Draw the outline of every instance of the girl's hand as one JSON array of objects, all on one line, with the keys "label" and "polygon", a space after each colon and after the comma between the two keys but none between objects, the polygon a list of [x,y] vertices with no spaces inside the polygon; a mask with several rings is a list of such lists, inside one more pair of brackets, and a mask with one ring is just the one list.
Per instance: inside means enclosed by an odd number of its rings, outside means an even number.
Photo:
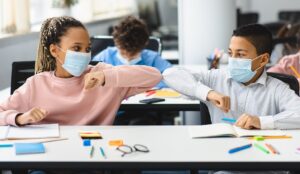
[{"label": "girl's hand", "polygon": [[96,72],[91,72],[86,74],[84,78],[85,80],[84,88],[87,89],[87,90],[92,88],[96,86],[103,85],[104,85],[105,81],[105,77],[103,71],[98,71]]},{"label": "girl's hand", "polygon": [[42,120],[46,117],[47,113],[47,111],[43,109],[35,107],[30,110],[18,116],[17,115],[16,122],[19,125],[24,125],[34,123],[36,123]]}]

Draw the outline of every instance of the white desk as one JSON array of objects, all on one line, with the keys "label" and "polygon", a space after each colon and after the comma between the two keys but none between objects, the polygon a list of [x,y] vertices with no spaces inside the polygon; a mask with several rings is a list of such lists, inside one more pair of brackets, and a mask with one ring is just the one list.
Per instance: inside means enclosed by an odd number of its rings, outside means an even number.
[{"label": "white desk", "polygon": [[[295,149],[300,146],[300,131],[286,131],[294,138],[282,140],[269,140],[265,141],[275,146],[281,155],[266,154],[253,147],[249,149],[233,154],[228,154],[228,149],[249,143],[250,140],[239,138],[221,138],[193,139],[189,138],[188,131],[188,126],[88,126],[61,126],[61,135],[70,139],[58,142],[45,143],[46,153],[42,154],[26,155],[15,156],[14,152],[14,148],[0,148],[0,168],[6,169],[13,168],[26,168],[79,169],[151,169],[155,170],[164,169],[169,169],[176,170],[187,169],[242,170],[293,170],[300,169],[300,155],[295,153]],[[131,145],[136,144],[141,144],[145,145],[150,149],[150,153],[142,153],[138,152],[121,157],[121,153],[113,148],[108,146],[108,141],[113,139],[123,139],[125,144]],[[89,149],[82,146],[82,142],[78,134],[78,130],[99,130],[105,139],[94,141],[96,149],[93,158],[89,158]],[[103,146],[108,158],[104,159],[100,154],[99,150],[99,146]]]}]

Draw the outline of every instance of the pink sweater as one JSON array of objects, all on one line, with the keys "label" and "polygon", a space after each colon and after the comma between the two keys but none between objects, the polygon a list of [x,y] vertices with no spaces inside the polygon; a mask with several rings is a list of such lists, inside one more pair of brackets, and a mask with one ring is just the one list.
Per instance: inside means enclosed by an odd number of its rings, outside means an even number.
[{"label": "pink sweater", "polygon": [[[16,125],[15,118],[17,114],[26,112],[34,107],[39,107],[48,111],[48,115],[39,123],[58,123],[62,125],[111,125],[113,122],[117,111],[123,99],[128,97],[145,91],[150,88],[154,87],[162,79],[160,72],[154,68],[147,66],[118,66],[114,67],[110,65],[102,63],[95,66],[89,66],[85,73],[79,77],[65,78],[59,78],[54,75],[54,72],[43,72],[28,78],[25,84],[18,89],[4,102],[0,104],[0,125]],[[99,70],[103,70],[105,77],[105,85],[96,87],[89,90],[84,90],[84,75],[89,72]]]},{"label": "pink sweater", "polygon": [[295,76],[298,80],[300,86],[300,78],[297,78],[297,77],[293,71],[291,70],[290,66],[292,66],[296,69],[299,74],[300,72],[300,53],[295,54],[286,56],[284,56],[279,62],[279,63],[268,69],[268,72],[272,72],[281,73],[289,75],[292,75]]}]

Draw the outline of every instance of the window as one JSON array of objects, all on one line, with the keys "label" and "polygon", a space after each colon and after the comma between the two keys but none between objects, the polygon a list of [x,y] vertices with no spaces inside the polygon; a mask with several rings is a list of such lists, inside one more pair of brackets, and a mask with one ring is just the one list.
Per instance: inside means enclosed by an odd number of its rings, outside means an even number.
[{"label": "window", "polygon": [[8,34],[10,35],[20,33],[26,33],[32,31],[39,31],[42,23],[45,19],[50,17],[57,16],[61,16],[65,15],[72,16],[79,20],[83,22],[90,22],[96,20],[101,20],[119,17],[131,14],[137,14],[137,5],[136,0],[75,0],[76,3],[69,8],[56,6],[53,5],[60,1],[62,2],[65,0],[0,0],[0,37]]}]

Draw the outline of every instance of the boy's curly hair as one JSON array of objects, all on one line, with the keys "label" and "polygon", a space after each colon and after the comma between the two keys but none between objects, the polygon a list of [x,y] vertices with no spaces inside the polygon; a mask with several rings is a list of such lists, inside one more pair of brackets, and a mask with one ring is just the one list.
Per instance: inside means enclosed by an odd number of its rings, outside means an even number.
[{"label": "boy's curly hair", "polygon": [[149,38],[149,32],[145,23],[145,22],[132,16],[127,16],[129,17],[124,18],[118,25],[114,27],[112,35],[113,35],[114,41],[117,46],[122,49],[126,50],[128,53],[135,54],[139,52],[143,49],[144,49],[148,42]]}]

